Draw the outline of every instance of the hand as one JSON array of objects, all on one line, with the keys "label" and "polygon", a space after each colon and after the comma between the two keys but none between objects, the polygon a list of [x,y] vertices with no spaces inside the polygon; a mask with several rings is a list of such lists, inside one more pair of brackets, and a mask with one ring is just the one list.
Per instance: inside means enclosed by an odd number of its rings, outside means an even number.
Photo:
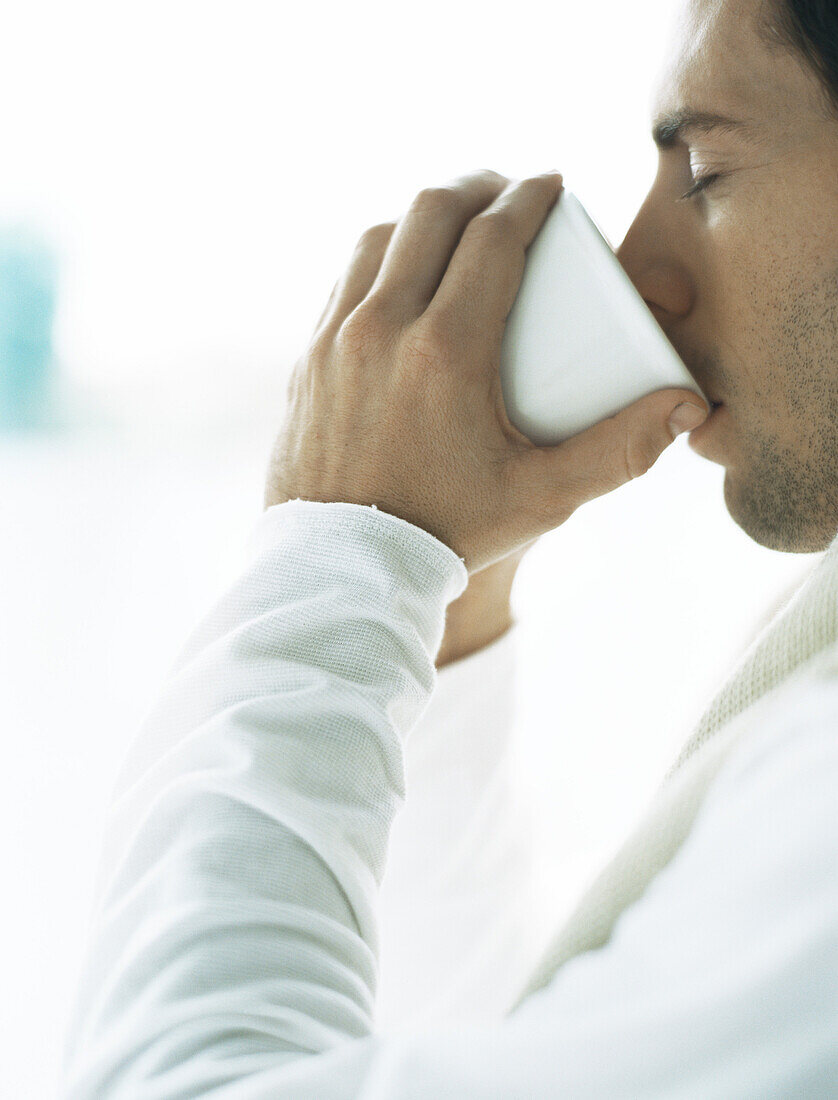
[{"label": "hand", "polygon": [[580,505],[644,474],[673,440],[666,419],[679,401],[701,402],[692,391],[659,391],[555,447],[538,447],[512,426],[505,412],[499,373],[501,339],[524,272],[525,252],[560,193],[561,177],[553,174],[513,182],[493,172],[481,170],[443,187],[422,190],[400,222],[377,225],[362,235],[347,270],[334,289],[307,351],[296,363],[289,385],[287,418],[273,446],[266,479],[265,508],[292,499],[374,505],[429,532],[456,552],[471,574],[565,522]]}]

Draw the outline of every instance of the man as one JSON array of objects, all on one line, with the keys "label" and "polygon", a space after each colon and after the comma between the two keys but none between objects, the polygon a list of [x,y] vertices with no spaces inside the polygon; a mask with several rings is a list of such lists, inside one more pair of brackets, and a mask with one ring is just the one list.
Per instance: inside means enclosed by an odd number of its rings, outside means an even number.
[{"label": "man", "polygon": [[[672,411],[695,394],[661,390],[556,448],[535,448],[506,419],[497,377],[497,353],[528,245],[561,191],[551,175],[513,183],[487,171],[420,194],[403,220],[365,233],[292,377],[289,414],[272,453],[252,565],[191,635],[122,769],[106,835],[90,949],[67,1044],[66,1097],[364,1097],[769,1097],[838,1095],[838,742],[838,522],[835,370],[838,339],[838,77],[832,68],[838,18],[828,4],[689,0],[654,109],[661,170],[620,251],[620,259],[703,389],[721,407],[689,440],[694,449],[726,467],[725,499],[732,517],[763,546],[827,555],[780,617],[763,632],[700,723],[640,826],[580,902],[505,1019],[374,1031],[378,936],[376,905],[392,825],[404,797],[404,743],[431,698],[446,606],[479,592],[450,635],[451,660],[486,646],[507,627],[489,577],[508,595],[510,561],[585,502],[645,473],[673,438]],[[809,28],[824,52],[807,54],[782,28]],[[482,602],[501,611],[496,628],[473,627]],[[710,127],[709,113],[740,120]]]}]

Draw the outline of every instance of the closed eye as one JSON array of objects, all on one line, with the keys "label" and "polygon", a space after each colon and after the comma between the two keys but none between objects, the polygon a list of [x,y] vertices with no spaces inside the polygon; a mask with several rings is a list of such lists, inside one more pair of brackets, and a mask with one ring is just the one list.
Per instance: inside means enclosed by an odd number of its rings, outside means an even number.
[{"label": "closed eye", "polygon": [[688,192],[681,196],[681,200],[688,199],[705,190],[715,181],[719,178],[720,173],[716,173],[697,178]]}]

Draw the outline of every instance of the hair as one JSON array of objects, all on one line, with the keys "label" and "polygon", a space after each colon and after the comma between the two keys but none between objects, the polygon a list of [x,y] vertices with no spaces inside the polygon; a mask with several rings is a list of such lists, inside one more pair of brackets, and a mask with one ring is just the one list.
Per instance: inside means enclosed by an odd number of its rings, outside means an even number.
[{"label": "hair", "polygon": [[838,3],[834,0],[764,0],[757,28],[761,38],[770,49],[779,47],[803,62],[820,81],[822,95],[820,105],[827,120],[838,122]]}]

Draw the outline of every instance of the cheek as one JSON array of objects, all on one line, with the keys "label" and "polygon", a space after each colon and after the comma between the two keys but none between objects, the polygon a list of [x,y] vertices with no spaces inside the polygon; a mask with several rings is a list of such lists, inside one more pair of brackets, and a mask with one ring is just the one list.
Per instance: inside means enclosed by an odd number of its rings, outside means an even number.
[{"label": "cheek", "polygon": [[776,185],[769,190],[764,187],[753,188],[738,201],[733,200],[720,216],[712,230],[741,284],[750,288],[750,298],[767,310],[799,295],[802,287],[813,287],[826,270],[833,269],[838,259],[838,204],[826,203],[823,197],[775,180]]},{"label": "cheek", "polygon": [[799,280],[806,266],[800,256],[800,243],[789,229],[749,208],[741,215],[731,210],[708,219],[706,248],[702,251],[707,264],[706,285],[717,317],[726,319],[730,336],[770,322]]}]

